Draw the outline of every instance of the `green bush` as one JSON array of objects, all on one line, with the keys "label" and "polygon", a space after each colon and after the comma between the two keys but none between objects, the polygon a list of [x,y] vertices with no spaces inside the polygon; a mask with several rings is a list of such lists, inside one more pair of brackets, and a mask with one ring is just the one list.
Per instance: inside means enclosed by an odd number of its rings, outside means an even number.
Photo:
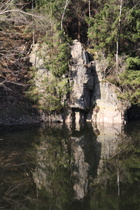
[{"label": "green bush", "polygon": [[127,71],[129,70],[126,71],[120,75],[120,82],[119,80],[120,85],[122,88],[123,89],[123,93],[119,96],[120,98],[125,99],[129,101],[133,104],[138,104],[136,105],[140,106],[140,71],[132,70]]}]

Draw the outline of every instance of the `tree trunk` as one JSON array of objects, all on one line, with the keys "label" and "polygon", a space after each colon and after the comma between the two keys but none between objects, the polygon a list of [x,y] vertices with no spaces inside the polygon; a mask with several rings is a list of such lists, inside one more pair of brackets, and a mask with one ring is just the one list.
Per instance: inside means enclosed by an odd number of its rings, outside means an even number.
[{"label": "tree trunk", "polygon": [[81,37],[80,36],[80,30],[81,24],[79,18],[78,19],[78,31],[77,38],[79,42],[80,40]]},{"label": "tree trunk", "polygon": [[66,11],[67,8],[69,3],[69,0],[66,0],[63,13],[61,19],[61,31],[63,28],[63,22]]},{"label": "tree trunk", "polygon": [[120,35],[121,21],[122,10],[122,6],[123,2],[122,1],[124,0],[120,0],[120,4],[119,17],[118,30],[118,32],[116,44],[116,66],[118,71],[119,65],[119,57],[118,59],[119,53],[119,47]]},{"label": "tree trunk", "polygon": [[91,17],[91,1],[90,0],[88,1],[89,13],[89,17]]}]

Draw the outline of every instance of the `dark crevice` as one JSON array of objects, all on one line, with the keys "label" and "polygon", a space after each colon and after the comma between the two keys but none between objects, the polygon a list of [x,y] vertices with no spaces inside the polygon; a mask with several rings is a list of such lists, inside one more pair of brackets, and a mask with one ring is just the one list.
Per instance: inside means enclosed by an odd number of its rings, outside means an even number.
[{"label": "dark crevice", "polygon": [[137,105],[132,105],[127,111],[127,117],[128,121],[139,120],[140,118],[140,107]]}]

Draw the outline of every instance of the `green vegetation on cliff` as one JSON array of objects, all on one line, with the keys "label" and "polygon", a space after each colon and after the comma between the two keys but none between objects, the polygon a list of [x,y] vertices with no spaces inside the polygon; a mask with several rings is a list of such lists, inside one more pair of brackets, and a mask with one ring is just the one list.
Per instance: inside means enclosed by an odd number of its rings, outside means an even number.
[{"label": "green vegetation on cliff", "polygon": [[64,33],[65,32],[54,29],[48,32],[47,32],[43,39],[41,41],[37,54],[36,53],[36,58],[41,59],[43,59],[43,66],[36,66],[31,70],[30,70],[32,77],[30,81],[31,85],[29,89],[26,94],[30,98],[34,101],[35,101],[39,108],[45,110],[49,112],[56,110],[56,111],[60,111],[65,105],[66,96],[69,91],[69,87],[67,75],[68,75],[68,64],[69,50],[67,38],[64,34]]},{"label": "green vegetation on cliff", "polygon": [[138,104],[136,105],[140,106],[140,71],[127,71],[129,70],[126,71],[120,75],[119,80],[120,85],[123,90],[123,92],[124,93],[120,94],[120,98],[127,100],[133,103],[134,104]]}]

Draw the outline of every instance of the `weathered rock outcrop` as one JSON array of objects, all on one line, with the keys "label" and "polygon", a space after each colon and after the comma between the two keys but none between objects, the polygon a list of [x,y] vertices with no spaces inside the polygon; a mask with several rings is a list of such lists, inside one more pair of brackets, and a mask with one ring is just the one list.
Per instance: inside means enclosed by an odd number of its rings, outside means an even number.
[{"label": "weathered rock outcrop", "polygon": [[[81,43],[75,40],[71,49],[71,57],[70,78],[72,90],[70,96],[70,107],[74,109],[75,115],[75,121],[79,121],[85,117],[85,119],[96,122],[120,123],[125,123],[126,119],[126,111],[129,104],[125,104],[121,102],[118,98],[118,94],[121,90],[115,86],[104,79],[102,72],[103,63],[96,61],[96,63],[90,59],[91,55],[83,48]],[[85,113],[84,115],[83,110]]]},{"label": "weathered rock outcrop", "polygon": [[[69,81],[71,90],[68,98],[64,96],[67,101],[68,110],[62,115],[57,116],[57,115],[45,116],[43,112],[41,114],[43,121],[61,121],[70,122],[74,121],[77,122],[81,122],[86,120],[96,122],[119,123],[125,123],[126,119],[126,111],[130,104],[125,104],[118,99],[118,94],[121,90],[117,87],[105,80],[102,69],[104,64],[98,61],[93,61],[92,55],[86,51],[82,44],[78,41],[74,39],[71,49],[71,56],[69,64]],[[45,91],[44,84],[42,84],[42,81],[47,78],[50,83],[53,76],[45,67],[43,59],[45,55],[45,46],[43,46],[42,51],[39,50],[39,46],[36,44],[30,56],[30,60],[37,70],[35,81],[38,91],[43,93],[45,98]],[[42,100],[43,103],[43,97]]]},{"label": "weathered rock outcrop", "polygon": [[[57,115],[55,114],[51,115],[47,115],[43,112],[40,113],[43,121],[58,121],[62,122],[64,120],[65,122],[78,121],[84,121],[86,112],[89,110],[91,102],[91,91],[93,91],[94,87],[94,81],[93,72],[95,67],[92,63],[89,55],[84,48],[81,43],[76,40],[72,44],[71,49],[71,56],[69,68],[69,81],[71,90],[70,92],[69,99],[64,96],[62,100],[67,99],[68,110],[64,113],[62,118],[61,114]],[[38,45],[39,44],[35,44],[31,54],[30,55],[30,61],[35,68],[36,70],[34,81],[36,87],[36,91],[40,94],[40,93],[45,97],[41,97],[39,103],[44,105],[45,106],[46,102],[45,95],[47,95],[46,90],[46,86],[45,88],[44,83],[45,79],[51,86],[51,82],[54,77],[52,73],[47,70],[45,66],[45,62],[47,51],[48,50],[47,45],[44,44],[43,47]]]}]

